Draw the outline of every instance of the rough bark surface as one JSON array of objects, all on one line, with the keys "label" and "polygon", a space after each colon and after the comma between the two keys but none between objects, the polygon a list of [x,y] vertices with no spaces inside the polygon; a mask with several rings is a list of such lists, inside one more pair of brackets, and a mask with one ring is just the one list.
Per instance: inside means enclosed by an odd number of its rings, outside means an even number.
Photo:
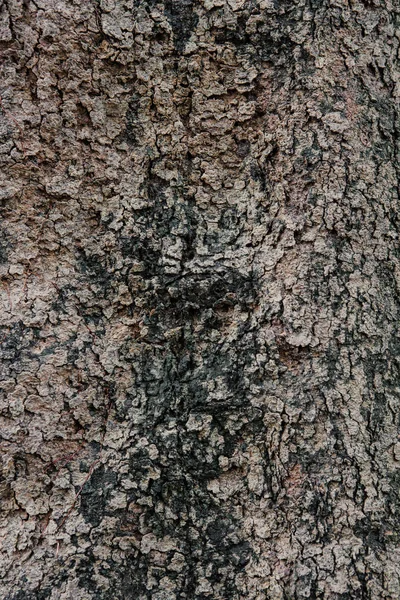
[{"label": "rough bark surface", "polygon": [[1,286],[1,528],[0,597],[5,600],[199,600],[400,599],[400,303],[399,190],[400,8],[398,0],[138,0],[0,0],[0,34]]}]

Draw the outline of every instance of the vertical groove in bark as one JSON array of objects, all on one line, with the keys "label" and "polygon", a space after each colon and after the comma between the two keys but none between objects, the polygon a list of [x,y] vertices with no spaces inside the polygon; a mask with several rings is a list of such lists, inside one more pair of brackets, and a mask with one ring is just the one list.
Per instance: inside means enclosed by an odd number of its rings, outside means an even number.
[{"label": "vertical groove in bark", "polygon": [[2,221],[0,233],[1,326],[1,519],[0,597],[7,599],[200,600],[396,599],[400,597],[399,398],[399,76],[399,8],[397,3],[245,0],[89,0],[0,0],[0,141]]}]

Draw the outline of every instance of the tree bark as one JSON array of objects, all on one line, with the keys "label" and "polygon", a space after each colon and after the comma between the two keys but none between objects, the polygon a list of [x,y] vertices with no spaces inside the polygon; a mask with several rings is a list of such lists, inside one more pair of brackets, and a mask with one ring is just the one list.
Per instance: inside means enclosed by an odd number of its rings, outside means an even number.
[{"label": "tree bark", "polygon": [[1,527],[0,598],[7,600],[197,600],[400,599],[400,447],[399,430],[400,352],[399,142],[400,138],[400,4],[386,0],[0,0],[1,100],[0,104],[1,284]]}]

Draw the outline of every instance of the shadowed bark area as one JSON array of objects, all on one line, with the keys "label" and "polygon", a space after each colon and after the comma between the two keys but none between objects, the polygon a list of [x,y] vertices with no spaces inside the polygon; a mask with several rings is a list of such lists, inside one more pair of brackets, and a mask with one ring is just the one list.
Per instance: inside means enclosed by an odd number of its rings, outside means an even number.
[{"label": "shadowed bark area", "polygon": [[398,600],[400,596],[400,338],[399,155],[400,125],[400,6],[389,1],[233,0],[0,0],[0,211],[0,381],[0,597],[5,600]]}]

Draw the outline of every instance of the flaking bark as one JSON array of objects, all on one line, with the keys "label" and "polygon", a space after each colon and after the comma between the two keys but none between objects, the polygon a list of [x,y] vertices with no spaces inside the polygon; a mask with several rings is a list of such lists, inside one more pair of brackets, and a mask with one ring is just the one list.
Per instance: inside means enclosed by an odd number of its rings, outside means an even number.
[{"label": "flaking bark", "polygon": [[400,599],[400,455],[399,424],[400,314],[399,187],[400,7],[398,1],[293,0],[0,0],[0,80],[1,318],[1,521],[0,597],[5,600],[301,600]]}]

